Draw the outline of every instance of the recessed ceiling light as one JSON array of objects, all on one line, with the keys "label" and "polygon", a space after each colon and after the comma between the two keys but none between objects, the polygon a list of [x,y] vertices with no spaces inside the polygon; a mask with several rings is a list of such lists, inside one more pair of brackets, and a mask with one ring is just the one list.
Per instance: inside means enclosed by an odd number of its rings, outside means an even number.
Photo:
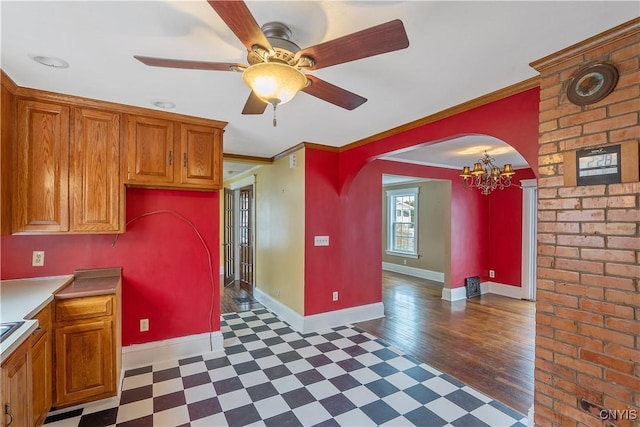
[{"label": "recessed ceiling light", "polygon": [[166,109],[171,109],[176,107],[176,104],[170,101],[164,100],[157,100],[152,102],[153,105],[159,108]]},{"label": "recessed ceiling light", "polygon": [[61,58],[45,56],[33,56],[32,59],[37,62],[43,65],[54,68],[60,68],[62,69],[69,68],[69,63],[62,59]]}]

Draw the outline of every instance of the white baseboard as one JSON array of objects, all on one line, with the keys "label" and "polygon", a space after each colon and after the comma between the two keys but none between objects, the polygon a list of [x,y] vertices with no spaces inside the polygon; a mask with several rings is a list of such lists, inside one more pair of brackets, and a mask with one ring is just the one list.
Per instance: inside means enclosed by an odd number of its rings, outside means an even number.
[{"label": "white baseboard", "polygon": [[535,427],[534,424],[534,405],[532,405],[529,409],[527,416],[528,424],[527,422],[528,427]]},{"label": "white baseboard", "polygon": [[165,361],[186,358],[206,353],[219,352],[222,354],[224,350],[223,337],[220,331],[198,334],[141,344],[137,344],[126,346],[122,348],[122,369],[125,370],[146,366]]},{"label": "white baseboard", "polygon": [[277,314],[280,319],[288,323],[294,330],[301,332],[304,328],[304,323],[303,316],[261,290],[260,288],[254,286],[253,293],[253,297],[268,309],[274,313]]},{"label": "white baseboard", "polygon": [[280,319],[286,321],[295,330],[302,333],[307,333],[353,323],[384,317],[384,306],[382,302],[347,308],[314,315],[306,316],[301,315],[262,291],[258,288],[254,288],[254,298],[271,311],[278,315]]},{"label": "white baseboard", "polygon": [[[488,293],[500,295],[516,299],[522,299],[522,287],[513,286],[489,281],[480,283],[481,289],[481,294],[486,294]],[[443,288],[442,293],[442,299],[449,301],[454,301],[466,299],[466,288],[464,287],[452,288],[454,289]]]},{"label": "white baseboard", "polygon": [[444,273],[435,271],[402,265],[386,262],[382,262],[382,270],[390,271],[411,276],[430,280],[442,283],[444,283]]},{"label": "white baseboard", "polygon": [[459,287],[457,288],[442,288],[442,299],[449,301],[456,301],[466,299],[466,287]]}]

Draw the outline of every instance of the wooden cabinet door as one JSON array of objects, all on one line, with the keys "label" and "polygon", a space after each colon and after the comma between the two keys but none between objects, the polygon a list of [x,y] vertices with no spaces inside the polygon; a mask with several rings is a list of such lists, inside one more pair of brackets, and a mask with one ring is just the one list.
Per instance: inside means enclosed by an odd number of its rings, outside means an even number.
[{"label": "wooden cabinet door", "polygon": [[68,187],[69,163],[69,107],[53,104],[33,101],[19,100],[17,112],[17,143],[15,149],[15,167],[13,201],[13,232],[63,232],[69,230],[69,210]]},{"label": "wooden cabinet door", "polygon": [[12,426],[32,426],[30,406],[31,380],[29,358],[29,353],[30,343],[27,341],[20,345],[2,365],[2,420],[4,426],[11,422]]},{"label": "wooden cabinet door", "polygon": [[77,108],[74,112],[74,130],[71,142],[71,170],[70,179],[71,201],[71,232],[124,232],[124,187],[120,179],[120,116],[116,113]]},{"label": "wooden cabinet door", "polygon": [[42,425],[52,405],[52,357],[50,332],[47,332],[38,339],[31,349],[32,383],[32,418],[35,426]]},{"label": "wooden cabinet door", "polygon": [[172,121],[131,115],[127,115],[127,124],[125,142],[127,153],[127,173],[126,182],[136,184],[160,185],[174,182],[174,162],[180,159],[175,159],[174,144],[174,125]]},{"label": "wooden cabinet door", "polygon": [[67,405],[78,402],[84,402],[110,396],[115,392],[115,383],[113,363],[112,328],[112,319],[105,319],[62,326],[57,326],[55,330],[56,362],[55,406]]},{"label": "wooden cabinet door", "polygon": [[187,184],[191,187],[200,187],[210,189],[218,189],[222,187],[222,146],[220,138],[220,130],[216,128],[187,124],[180,124],[180,142],[182,158],[181,161],[181,183]]}]

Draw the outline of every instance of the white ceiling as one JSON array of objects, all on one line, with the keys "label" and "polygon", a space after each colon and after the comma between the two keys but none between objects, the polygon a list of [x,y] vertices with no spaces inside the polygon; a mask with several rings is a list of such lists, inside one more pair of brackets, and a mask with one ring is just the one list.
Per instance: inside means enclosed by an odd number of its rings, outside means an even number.
[{"label": "white ceiling", "polygon": [[[153,100],[170,100],[176,104],[174,112],[229,122],[224,137],[224,153],[270,157],[304,141],[339,147],[440,111],[537,75],[529,63],[638,16],[638,1],[459,2],[455,1],[251,1],[247,3],[258,24],[277,20],[291,26],[294,41],[303,48],[397,18],[403,20],[410,43],[410,48],[315,71],[309,73],[369,99],[363,106],[350,112],[303,93],[278,109],[278,126],[273,128],[270,108],[263,115],[245,116],[240,114],[249,92],[239,73],[211,71],[168,69],[145,66],[132,57],[138,55],[205,61],[246,63],[246,50],[206,1],[112,1],[106,2],[0,1],[1,37],[1,67],[18,85],[149,108]],[[53,69],[32,61],[34,55],[56,56],[70,63],[69,69]],[[441,152],[431,152],[426,158],[435,163],[446,163]]]}]

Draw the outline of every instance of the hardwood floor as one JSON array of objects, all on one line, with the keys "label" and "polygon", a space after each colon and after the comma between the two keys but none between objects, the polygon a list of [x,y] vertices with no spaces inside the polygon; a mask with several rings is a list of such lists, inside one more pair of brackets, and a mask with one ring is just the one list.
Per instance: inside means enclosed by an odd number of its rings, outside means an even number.
[{"label": "hardwood floor", "polygon": [[221,285],[221,314],[246,311],[263,306],[258,303],[254,302],[239,304],[232,299],[250,297],[252,295],[245,290],[245,286],[241,286],[239,281],[236,280],[233,284],[225,288],[225,287]]},{"label": "hardwood floor", "polygon": [[379,337],[423,362],[458,379],[489,396],[526,415],[533,402],[535,330],[535,303],[491,294],[486,294],[479,298],[450,302],[441,299],[441,285],[430,281],[385,271],[383,275],[383,299],[386,317],[356,324],[358,327]]}]

